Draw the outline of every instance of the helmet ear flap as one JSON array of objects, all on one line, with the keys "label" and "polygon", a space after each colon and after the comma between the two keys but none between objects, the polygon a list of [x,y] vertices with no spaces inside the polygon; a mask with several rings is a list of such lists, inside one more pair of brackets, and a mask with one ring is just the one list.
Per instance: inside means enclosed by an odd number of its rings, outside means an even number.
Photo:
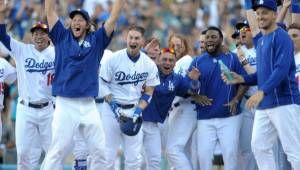
[{"label": "helmet ear flap", "polygon": [[133,119],[134,118],[128,117],[121,115],[119,119],[119,123],[121,131],[125,134],[129,136],[133,136],[137,135],[141,128],[142,123],[142,119],[143,118],[139,117],[134,124]]}]

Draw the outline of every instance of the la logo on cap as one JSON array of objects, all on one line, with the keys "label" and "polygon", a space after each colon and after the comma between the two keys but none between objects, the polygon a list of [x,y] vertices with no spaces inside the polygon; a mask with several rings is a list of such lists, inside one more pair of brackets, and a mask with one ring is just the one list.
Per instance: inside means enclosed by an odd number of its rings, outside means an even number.
[{"label": "la logo on cap", "polygon": [[260,4],[264,4],[264,0],[260,0],[259,3]]}]

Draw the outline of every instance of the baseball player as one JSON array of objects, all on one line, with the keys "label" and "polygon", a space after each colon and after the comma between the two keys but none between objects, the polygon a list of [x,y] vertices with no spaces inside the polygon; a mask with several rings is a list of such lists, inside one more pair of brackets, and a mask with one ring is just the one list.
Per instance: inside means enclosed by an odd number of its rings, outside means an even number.
[{"label": "baseball player", "polygon": [[170,48],[163,48],[160,55],[157,60],[158,63],[159,75],[161,83],[160,85],[155,87],[151,102],[149,104],[143,113],[143,128],[144,138],[143,140],[145,152],[147,159],[147,163],[148,170],[157,170],[161,169],[161,131],[160,126],[165,120],[168,115],[168,112],[171,107],[172,102],[176,95],[186,96],[189,92],[197,92],[198,88],[200,87],[200,83],[197,81],[199,77],[199,73],[196,69],[188,74],[196,81],[190,84],[188,83],[188,79],[184,79],[181,75],[174,73],[173,70],[176,61],[174,49]]},{"label": "baseball player", "polygon": [[[6,83],[10,84],[14,82],[16,78],[16,72],[14,67],[4,59],[2,58],[0,58],[0,111],[2,110],[4,106],[3,107],[4,93],[3,95],[4,89],[4,83]],[[2,133],[2,128],[1,113],[0,115],[0,141],[1,143]]]},{"label": "baseball player", "polygon": [[[88,147],[87,147],[85,142],[83,136],[79,134],[75,134],[74,139],[74,146],[73,153],[75,158],[75,162],[74,169],[76,170],[89,169],[90,164],[89,166],[90,161],[88,156],[89,154]],[[101,114],[103,111],[103,104],[104,102],[103,95],[101,95],[102,90],[101,89],[102,85],[103,85],[101,80],[99,76],[99,86],[98,97],[95,98],[95,102],[101,119]],[[100,62],[100,68],[106,60],[112,55],[112,51],[105,49],[103,55],[103,56]]]},{"label": "baseball player", "polygon": [[3,11],[5,7],[3,0],[0,1],[1,6],[0,23],[0,40],[10,52],[16,63],[19,96],[17,108],[16,127],[16,143],[18,163],[18,169],[34,169],[35,167],[32,162],[38,162],[31,159],[34,158],[39,158],[41,153],[39,147],[42,147],[44,151],[47,151],[51,140],[51,130],[50,125],[51,125],[53,109],[51,91],[52,82],[54,70],[54,49],[48,45],[50,44],[48,33],[48,25],[41,23],[34,24],[31,29],[32,37],[32,44],[25,44],[14,39],[6,34],[6,26],[4,23]]},{"label": "baseball player", "polygon": [[298,87],[299,91],[300,89],[300,24],[293,23],[295,24],[291,24],[288,29],[288,33],[292,40],[293,40],[295,52],[295,56],[296,72],[296,80]]},{"label": "baseball player", "polygon": [[222,52],[223,48],[222,46],[223,36],[221,30],[215,27],[208,27],[206,34],[206,39],[205,43],[207,52],[196,58],[192,61],[190,68],[196,67],[201,73],[200,83],[201,82],[200,94],[204,94],[213,100],[212,105],[208,106],[203,106],[197,105],[197,140],[198,144],[197,146],[199,162],[201,170],[208,170],[212,169],[212,163],[211,159],[217,142],[219,140],[224,161],[224,170],[237,169],[238,159],[238,144],[241,119],[239,107],[239,102],[245,92],[246,88],[242,86],[227,86],[218,75],[221,75],[222,63],[231,70],[234,70],[241,73],[246,73],[235,54],[230,52],[226,53],[226,54]]},{"label": "baseball player", "polygon": [[[240,134],[239,151],[239,169],[244,170],[253,170],[258,169],[256,163],[254,156],[251,149],[251,139],[255,110],[249,110],[245,107],[245,103],[248,98],[257,91],[257,87],[252,85],[246,93],[242,101],[241,105],[242,113],[241,112],[242,118],[242,122]],[[252,36],[250,27],[247,21],[239,22],[235,26],[239,33],[240,45],[237,46],[237,54],[241,63],[248,74],[250,74],[256,71],[256,57],[254,45],[252,40]]]},{"label": "baseball player", "polygon": [[276,168],[272,148],[278,136],[289,161],[292,165],[292,169],[300,169],[300,138],[299,111],[300,96],[295,79],[295,71],[294,50],[293,43],[286,31],[276,25],[276,13],[277,9],[276,2],[272,0],[260,0],[252,7],[255,11],[259,27],[262,33],[262,37],[258,40],[256,46],[257,68],[257,72],[248,76],[241,76],[234,73],[234,80],[225,82],[232,83],[258,84],[258,91],[248,99],[246,106],[249,108],[257,107],[254,121],[252,139],[252,149],[258,165],[258,168],[264,170]]},{"label": "baseball player", "polygon": [[[159,85],[158,71],[154,62],[144,53],[139,51],[144,43],[144,28],[137,26],[131,26],[128,30],[126,40],[127,44],[127,48],[113,53],[113,55],[101,66],[100,73],[101,80],[105,82],[107,86],[105,93],[105,98],[106,102],[103,108],[102,119],[103,117],[105,135],[107,142],[108,165],[106,169],[113,169],[117,154],[117,151],[122,141],[124,145],[125,170],[139,170],[141,167],[142,159],[141,152],[143,140],[142,131],[140,131],[133,129],[134,133],[131,133],[125,129],[123,129],[122,122],[119,118],[124,117],[134,123],[140,119],[143,111],[147,106],[150,101],[155,86]],[[144,93],[140,94],[143,89]]]},{"label": "baseball player", "polygon": [[[176,97],[173,102],[173,108],[170,114],[168,121],[168,134],[166,146],[166,152],[167,158],[171,166],[177,169],[183,169],[187,170],[192,169],[192,165],[189,159],[186,155],[185,150],[186,145],[189,139],[192,135],[196,128],[196,114],[194,102],[191,98]],[[177,61],[174,68],[174,72],[183,76],[185,76],[189,66],[193,59],[189,54],[188,56],[189,47],[186,39],[180,35],[174,34],[169,37],[169,47],[174,48],[176,55]],[[179,139],[178,134],[182,134]]]},{"label": "baseball player", "polygon": [[55,47],[55,74],[52,91],[53,95],[56,96],[56,107],[53,115],[52,130],[52,137],[51,145],[44,161],[43,169],[48,170],[59,169],[63,168],[63,161],[66,155],[66,149],[72,142],[75,132],[79,131],[80,135],[82,135],[87,146],[91,157],[91,169],[105,169],[106,164],[105,143],[105,139],[101,120],[95,104],[94,97],[98,96],[98,71],[101,58],[104,50],[110,42],[115,25],[122,7],[123,1],[119,0],[115,1],[109,18],[101,28],[94,32],[89,32],[90,19],[89,15],[85,10],[79,9],[75,10],[70,13],[71,23],[69,29],[64,28],[55,11],[55,1],[49,0],[45,0],[45,10],[50,29],[50,37]]}]

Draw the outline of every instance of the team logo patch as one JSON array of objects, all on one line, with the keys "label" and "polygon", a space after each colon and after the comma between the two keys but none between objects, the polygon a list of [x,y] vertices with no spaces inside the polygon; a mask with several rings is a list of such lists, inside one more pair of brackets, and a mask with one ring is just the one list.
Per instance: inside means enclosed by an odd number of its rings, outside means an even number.
[{"label": "team logo patch", "polygon": [[174,85],[172,81],[168,81],[168,90],[170,91],[174,91],[175,86]]},{"label": "team logo patch", "polygon": [[148,76],[148,73],[146,72],[141,73],[137,73],[136,71],[132,74],[126,74],[126,73],[122,71],[118,71],[118,73],[117,71],[115,75],[114,78],[115,76],[115,81],[117,81],[119,85],[134,84],[136,87],[140,81],[141,82],[142,82],[146,80]]},{"label": "team logo patch", "polygon": [[31,73],[34,72],[42,72],[40,73],[45,74],[48,72],[46,71],[54,70],[54,60],[53,62],[49,61],[42,60],[42,62],[37,62],[35,59],[31,58],[27,58],[25,61],[25,67],[26,71]]}]

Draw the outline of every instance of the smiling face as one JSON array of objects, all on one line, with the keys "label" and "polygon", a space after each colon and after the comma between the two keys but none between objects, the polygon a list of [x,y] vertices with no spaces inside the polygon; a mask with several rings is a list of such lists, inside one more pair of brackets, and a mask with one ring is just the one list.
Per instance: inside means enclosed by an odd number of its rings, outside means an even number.
[{"label": "smiling face", "polygon": [[136,56],[140,53],[139,52],[143,45],[144,41],[144,39],[142,33],[136,30],[130,30],[127,35],[126,41],[127,43],[127,52],[132,56]]},{"label": "smiling face", "polygon": [[271,29],[275,26],[276,26],[276,16],[277,18],[276,12],[273,11],[264,7],[258,7],[256,11],[256,15],[257,21],[259,28],[264,30],[269,31]]},{"label": "smiling face", "polygon": [[33,33],[32,34],[32,41],[35,47],[38,51],[42,51],[49,46],[50,38],[49,40],[48,33],[44,32],[46,31],[42,29],[37,29],[39,28],[35,29]]},{"label": "smiling face", "polygon": [[75,14],[71,21],[71,29],[74,37],[78,39],[83,39],[85,36],[87,32],[88,28],[88,24],[87,22],[81,14]]},{"label": "smiling face", "polygon": [[206,51],[211,54],[215,54],[219,52],[220,50],[221,52],[222,38],[220,36],[218,31],[216,30],[207,30],[206,35],[205,43]]},{"label": "smiling face", "polygon": [[158,59],[158,64],[161,71],[164,75],[170,75],[168,74],[172,73],[174,67],[176,62],[176,58],[175,55],[169,52],[164,52],[166,53],[161,53],[161,54]]}]

